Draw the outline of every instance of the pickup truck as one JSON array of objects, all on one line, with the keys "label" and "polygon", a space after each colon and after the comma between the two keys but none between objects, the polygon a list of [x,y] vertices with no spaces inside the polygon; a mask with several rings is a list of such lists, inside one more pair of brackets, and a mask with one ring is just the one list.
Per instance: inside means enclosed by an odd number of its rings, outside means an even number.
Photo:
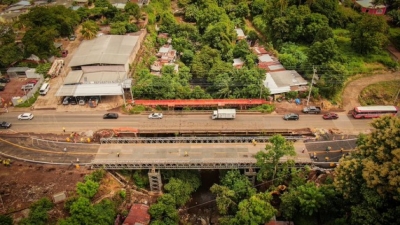
[{"label": "pickup truck", "polygon": [[36,85],[32,83],[29,83],[25,85],[22,85],[21,90],[27,90],[34,89],[32,88]]},{"label": "pickup truck", "polygon": [[313,106],[309,106],[302,109],[303,113],[312,114],[317,114],[321,113],[321,108],[319,107]]}]

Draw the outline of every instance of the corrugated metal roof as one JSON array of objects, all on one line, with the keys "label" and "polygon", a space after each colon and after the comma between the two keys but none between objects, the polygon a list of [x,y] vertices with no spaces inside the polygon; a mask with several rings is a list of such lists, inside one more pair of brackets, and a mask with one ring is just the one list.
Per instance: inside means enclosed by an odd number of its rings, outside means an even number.
[{"label": "corrugated metal roof", "polygon": [[81,77],[82,79],[83,71],[81,70],[77,70],[73,71],[70,71],[64,81],[64,84],[75,84],[80,83]]},{"label": "corrugated metal roof", "polygon": [[58,97],[63,96],[73,96],[78,85],[62,85],[58,90],[56,94],[54,95]]},{"label": "corrugated metal roof", "polygon": [[56,94],[56,96],[105,96],[118,95],[122,95],[122,91],[121,84],[117,83],[110,83],[108,84],[90,84],[68,85],[64,85],[60,87]]},{"label": "corrugated metal roof", "polygon": [[126,78],[126,72],[95,72],[91,73],[85,73],[82,77],[81,83],[109,83],[114,82],[119,83],[125,80]]},{"label": "corrugated metal roof", "polygon": [[98,64],[123,64],[127,63],[132,53],[134,48],[138,42],[139,36],[117,35],[104,35],[91,40],[86,40],[82,42],[77,51],[74,55],[69,65],[70,67],[78,66]]},{"label": "corrugated metal roof", "polygon": [[274,80],[278,87],[291,86],[307,85],[307,81],[296,72],[298,71],[292,70],[286,70],[284,71],[271,72],[268,74],[270,74],[273,80]]},{"label": "corrugated metal roof", "polygon": [[149,208],[149,206],[142,204],[133,204],[128,215],[123,223],[123,225],[132,225],[141,224],[146,225],[150,223],[150,216],[148,212]]},{"label": "corrugated metal roof", "polygon": [[82,66],[81,68],[84,73],[99,72],[125,72],[125,67],[123,65],[119,65],[113,66],[108,65],[106,66]]},{"label": "corrugated metal roof", "polygon": [[10,67],[7,71],[7,73],[16,72],[24,72],[30,69],[28,68],[30,67]]}]

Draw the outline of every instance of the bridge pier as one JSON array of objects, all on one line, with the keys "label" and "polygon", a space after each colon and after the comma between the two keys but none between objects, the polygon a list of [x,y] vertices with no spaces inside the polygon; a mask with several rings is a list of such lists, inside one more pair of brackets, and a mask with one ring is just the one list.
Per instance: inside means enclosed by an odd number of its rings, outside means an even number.
[{"label": "bridge pier", "polygon": [[155,170],[157,169],[153,168],[149,170],[148,175],[149,177],[150,191],[160,193],[162,192],[162,182],[161,177],[160,170]]},{"label": "bridge pier", "polygon": [[253,186],[255,185],[256,177],[257,174],[253,168],[246,168],[244,172],[244,175],[247,176],[248,180],[250,181]]}]

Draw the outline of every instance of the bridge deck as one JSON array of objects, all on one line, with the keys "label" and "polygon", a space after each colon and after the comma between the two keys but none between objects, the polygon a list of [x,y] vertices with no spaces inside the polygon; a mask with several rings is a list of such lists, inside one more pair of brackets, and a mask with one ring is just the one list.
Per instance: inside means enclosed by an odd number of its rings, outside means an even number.
[{"label": "bridge deck", "polygon": [[[162,169],[222,169],[245,168],[255,167],[256,160],[254,156],[258,151],[263,150],[266,144],[258,144],[255,146],[249,143],[242,144],[234,143],[214,144],[203,144],[178,143],[174,144],[117,144],[100,145],[98,153],[92,162],[93,168],[120,169],[147,169],[151,168]],[[294,157],[296,162],[309,164],[311,161],[307,152],[301,153],[305,146],[303,142],[295,142],[295,148],[298,156]]]}]

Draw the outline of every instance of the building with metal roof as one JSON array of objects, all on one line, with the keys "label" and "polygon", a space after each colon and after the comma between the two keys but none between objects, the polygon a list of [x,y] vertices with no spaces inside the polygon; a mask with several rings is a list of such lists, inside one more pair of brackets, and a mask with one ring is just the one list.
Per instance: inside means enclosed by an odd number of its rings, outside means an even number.
[{"label": "building with metal roof", "polygon": [[68,96],[96,96],[119,95],[123,95],[126,88],[130,88],[132,84],[132,80],[128,78],[129,68],[130,63],[135,59],[136,53],[140,47],[140,36],[116,35],[103,35],[91,40],[87,40],[83,41],[72,58],[69,64],[71,70],[64,80],[62,85],[55,95],[59,97]]},{"label": "building with metal roof", "polygon": [[307,82],[297,71],[293,70],[284,70],[286,71],[282,71],[272,72],[266,73],[266,78],[264,81],[264,86],[270,89],[271,94],[279,94],[286,93],[292,91],[303,91],[307,90],[308,86],[307,87]]},{"label": "building with metal roof", "polygon": [[129,71],[129,64],[132,60],[132,55],[135,49],[140,45],[139,40],[139,36],[117,35],[103,35],[91,40],[87,40],[83,41],[70,61],[69,66],[74,70],[79,70],[81,66],[106,65],[124,65],[125,71]]}]

